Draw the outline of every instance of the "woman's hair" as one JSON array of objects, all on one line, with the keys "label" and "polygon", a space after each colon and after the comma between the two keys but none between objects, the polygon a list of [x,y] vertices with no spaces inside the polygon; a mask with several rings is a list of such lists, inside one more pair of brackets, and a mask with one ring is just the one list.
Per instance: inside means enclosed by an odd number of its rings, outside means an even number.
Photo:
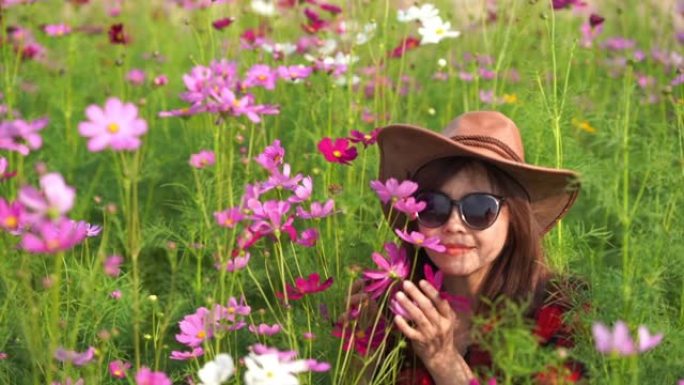
[{"label": "woman's hair", "polygon": [[[463,170],[477,168],[484,170],[495,194],[505,197],[509,209],[510,217],[508,236],[500,255],[492,262],[480,288],[479,296],[495,301],[504,297],[520,303],[533,295],[533,301],[550,276],[546,263],[542,245],[541,230],[533,215],[527,192],[519,183],[507,174],[493,165],[475,158],[463,157],[449,157],[431,161],[419,169],[412,178],[419,186],[421,190],[439,189],[449,178]],[[418,255],[417,278],[423,277],[422,267],[425,262],[435,266],[422,248]],[[481,300],[476,312],[486,311]],[[414,221],[411,226],[417,226]]]}]

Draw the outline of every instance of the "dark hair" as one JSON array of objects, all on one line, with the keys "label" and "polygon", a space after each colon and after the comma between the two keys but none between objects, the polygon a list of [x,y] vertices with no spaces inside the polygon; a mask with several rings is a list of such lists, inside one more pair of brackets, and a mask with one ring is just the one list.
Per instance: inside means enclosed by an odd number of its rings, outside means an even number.
[{"label": "dark hair", "polygon": [[[491,164],[476,158],[466,157],[449,157],[431,161],[419,169],[411,179],[418,183],[420,189],[438,189],[451,177],[462,170],[479,166],[483,168],[495,193],[505,197],[509,209],[510,217],[508,236],[500,255],[492,263],[482,282],[478,295],[493,302],[504,297],[519,303],[532,297],[533,301],[550,276],[542,246],[542,233],[539,225],[533,215],[527,192],[517,181],[503,171]],[[418,253],[416,279],[423,278],[422,267],[425,262],[435,266],[422,248]],[[476,313],[486,312],[485,303],[479,301],[478,307],[474,309]],[[414,221],[410,226],[417,226]]]}]

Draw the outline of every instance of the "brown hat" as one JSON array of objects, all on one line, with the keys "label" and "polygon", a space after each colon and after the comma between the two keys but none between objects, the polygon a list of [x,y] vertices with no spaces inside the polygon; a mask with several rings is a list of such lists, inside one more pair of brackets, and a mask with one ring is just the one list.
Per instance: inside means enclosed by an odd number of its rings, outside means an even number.
[{"label": "brown hat", "polygon": [[379,179],[383,182],[392,177],[399,180],[412,179],[420,168],[431,161],[442,158],[460,156],[479,158],[497,167],[515,179],[526,191],[529,197],[533,213],[544,233],[551,229],[573,204],[579,192],[578,174],[570,170],[541,167],[526,163],[524,159],[524,151],[519,131],[514,122],[499,112],[491,111],[476,111],[463,114],[447,125],[442,134],[420,127],[402,124],[393,124],[382,128],[378,137],[381,158]]}]

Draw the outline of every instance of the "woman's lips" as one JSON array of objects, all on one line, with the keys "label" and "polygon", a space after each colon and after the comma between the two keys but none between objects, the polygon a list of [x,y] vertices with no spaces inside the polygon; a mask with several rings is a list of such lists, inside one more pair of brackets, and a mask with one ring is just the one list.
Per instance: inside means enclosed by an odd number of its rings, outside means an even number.
[{"label": "woman's lips", "polygon": [[446,249],[445,253],[449,255],[459,255],[467,252],[475,248],[470,246],[459,244],[445,244],[443,245],[447,248]]}]

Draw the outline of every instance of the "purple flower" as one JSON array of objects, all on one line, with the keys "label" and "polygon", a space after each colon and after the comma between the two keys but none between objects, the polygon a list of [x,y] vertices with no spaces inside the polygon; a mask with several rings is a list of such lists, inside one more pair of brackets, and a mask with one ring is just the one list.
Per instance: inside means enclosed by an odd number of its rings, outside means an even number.
[{"label": "purple flower", "polygon": [[231,208],[220,212],[214,212],[214,217],[218,225],[222,227],[233,228],[245,217],[241,212],[240,208]]},{"label": "purple flower", "polygon": [[398,211],[406,214],[412,221],[418,217],[418,213],[425,209],[426,205],[426,202],[417,202],[414,197],[407,197],[409,198],[400,199],[394,204],[394,208]]},{"label": "purple flower", "polygon": [[194,168],[201,169],[215,164],[215,155],[213,151],[207,150],[202,150],[198,153],[192,154],[189,160],[189,164]]},{"label": "purple flower", "polygon": [[204,307],[200,307],[194,314],[187,315],[179,323],[181,333],[175,336],[177,341],[189,347],[193,348],[199,346],[207,339],[212,337],[214,332],[213,325],[208,320],[209,310]]},{"label": "purple flower", "polygon": [[273,90],[275,87],[277,76],[275,72],[271,70],[269,66],[262,64],[256,64],[251,68],[247,71],[245,80],[242,86],[249,88],[257,86],[260,86],[268,90]]},{"label": "purple flower", "polygon": [[51,254],[70,249],[83,241],[86,236],[86,228],[79,223],[65,218],[55,222],[46,221],[39,224],[31,230],[37,233],[29,232],[25,233],[21,241],[21,248],[31,253],[44,253]]},{"label": "purple flower", "polygon": [[628,356],[647,351],[660,344],[663,338],[663,334],[651,335],[644,325],[640,326],[638,331],[639,341],[636,347],[627,326],[623,321],[617,321],[612,331],[600,322],[593,323],[592,331],[595,341],[596,350],[605,354],[616,353],[621,356]]},{"label": "purple flower", "polygon": [[203,355],[204,351],[202,347],[197,347],[189,351],[172,351],[169,357],[170,359],[180,361],[184,361],[199,357]]},{"label": "purple flower", "polygon": [[289,217],[283,223],[283,217],[287,214],[290,209],[290,204],[285,201],[278,201],[270,200],[262,204],[262,203],[254,199],[253,199],[248,202],[248,206],[253,213],[254,223],[249,227],[252,231],[264,234],[276,233],[277,236],[281,230],[287,230],[291,225],[293,218]]},{"label": "purple flower", "polygon": [[298,174],[292,177],[291,176],[291,168],[289,164],[284,164],[282,173],[276,169],[271,170],[271,174],[267,180],[267,181],[262,184],[262,193],[270,190],[274,188],[279,189],[283,188],[289,190],[294,190],[302,178],[302,174]]},{"label": "purple flower", "polygon": [[630,49],[634,48],[636,44],[634,40],[629,39],[621,37],[612,37],[604,40],[602,44],[603,47],[609,50],[616,51],[621,51]]},{"label": "purple flower", "polygon": [[371,270],[364,271],[363,275],[367,283],[364,289],[365,292],[370,293],[373,299],[380,297],[390,286],[393,282],[405,279],[409,273],[409,261],[404,248],[399,248],[395,243],[386,243],[384,247],[390,260],[385,259],[382,255],[376,252],[372,253],[372,258],[375,263],[380,269],[375,271]]},{"label": "purple flower", "polygon": [[42,118],[30,122],[20,119],[10,121],[0,122],[0,149],[3,149],[17,152],[24,156],[28,155],[31,150],[36,150],[42,147],[42,137],[38,134],[48,123],[48,118]]},{"label": "purple flower", "polygon": [[138,86],[144,84],[146,75],[144,71],[140,69],[134,68],[136,69],[132,69],[127,73],[126,80],[129,82],[133,85]]},{"label": "purple flower", "polygon": [[316,243],[319,237],[318,231],[314,228],[310,228],[303,231],[298,238],[296,243],[306,247],[313,247]]},{"label": "purple flower", "polygon": [[309,212],[306,211],[300,206],[297,207],[297,216],[301,218],[307,219],[322,218],[330,215],[334,208],[334,199],[330,199],[323,204],[319,202],[312,202],[310,208]]},{"label": "purple flower", "polygon": [[14,232],[21,228],[23,224],[24,220],[24,209],[22,205],[17,201],[11,203],[6,201],[0,197],[0,227],[10,232]]},{"label": "purple flower", "polygon": [[306,363],[310,371],[317,372],[324,372],[330,370],[331,366],[329,363],[325,362],[320,362],[314,359],[308,359],[307,358]]},{"label": "purple flower", "polygon": [[279,66],[276,71],[278,77],[284,80],[294,82],[298,82],[302,79],[309,77],[313,71],[313,68],[307,66],[301,65],[293,65],[291,66]]},{"label": "purple flower", "polygon": [[254,334],[258,335],[262,335],[271,336],[280,332],[282,328],[279,324],[270,325],[263,323],[257,325],[259,326],[250,324],[247,329]]},{"label": "purple flower", "polygon": [[59,37],[67,35],[71,32],[71,26],[64,24],[51,24],[43,26],[43,31],[49,36],[55,37]]},{"label": "purple flower", "polygon": [[292,188],[294,194],[288,198],[288,202],[293,203],[299,203],[303,202],[307,200],[311,197],[313,187],[312,184],[312,178],[308,176],[301,179],[301,185],[297,185]]},{"label": "purple flower", "polygon": [[410,234],[407,232],[399,229],[395,229],[395,233],[403,240],[414,245],[421,247],[427,248],[440,253],[445,251],[446,247],[440,243],[439,237],[427,237],[423,234],[414,230]]},{"label": "purple flower", "polygon": [[394,178],[390,178],[384,183],[378,180],[371,181],[370,184],[371,188],[375,191],[378,196],[383,203],[387,203],[391,200],[393,203],[401,199],[407,198],[413,194],[418,188],[418,184],[409,180],[405,180],[400,183]]},{"label": "purple flower", "polygon": [[376,143],[380,130],[381,129],[377,128],[368,133],[364,133],[360,131],[356,130],[351,130],[349,139],[354,143],[362,143],[365,149],[368,145],[372,145]]},{"label": "purple flower", "polygon": [[135,377],[136,385],[172,385],[171,381],[164,372],[154,372],[146,367],[142,367],[137,373]]},{"label": "purple flower", "polygon": [[108,368],[109,372],[111,376],[118,379],[122,379],[126,377],[126,373],[131,366],[131,363],[127,362],[124,362],[120,360],[116,360],[109,363]]},{"label": "purple flower", "polygon": [[106,258],[103,262],[103,266],[105,274],[111,277],[115,277],[119,275],[121,271],[120,266],[123,262],[123,258],[119,255],[113,255]]},{"label": "purple flower", "polygon": [[76,192],[74,188],[66,184],[62,176],[58,173],[51,173],[41,176],[40,181],[41,192],[30,186],[25,186],[20,189],[18,199],[27,210],[29,212],[28,217],[31,222],[35,224],[45,220],[57,220],[63,218],[71,209],[74,203]]},{"label": "purple flower", "polygon": [[123,103],[120,99],[112,97],[106,101],[104,108],[94,105],[90,105],[86,110],[86,115],[89,120],[79,123],[78,129],[80,134],[85,137],[90,139],[88,143],[88,150],[92,152],[98,152],[103,150],[108,147],[116,151],[125,150],[135,150],[140,147],[141,142],[139,137],[147,132],[147,123],[142,119],[138,117],[138,109],[133,103]]},{"label": "purple flower", "polygon": [[283,163],[283,159],[285,155],[285,149],[281,145],[280,140],[276,139],[273,143],[265,148],[264,151],[255,158],[255,161],[264,168],[270,172],[277,169],[277,167]]},{"label": "purple flower", "polygon": [[[250,252],[244,252],[244,255],[239,255],[231,258],[226,262],[225,267],[226,271],[232,272],[243,269],[248,263],[250,259]],[[218,269],[220,269],[220,263],[214,266]]]},{"label": "purple flower", "polygon": [[[307,278],[299,277],[295,279],[295,286],[293,286],[286,284],[287,297],[291,300],[297,300],[308,294],[318,293],[327,290],[333,283],[333,277],[330,277],[322,283],[320,283],[320,277],[318,273],[312,273]],[[281,292],[277,292],[275,297],[284,298],[284,294]]]},{"label": "purple flower", "polygon": [[94,357],[95,348],[91,346],[85,351],[81,353],[73,351],[66,350],[62,347],[57,348],[54,353],[54,358],[61,362],[70,362],[76,366],[82,366],[92,361]]},{"label": "purple flower", "polygon": [[162,74],[157,76],[153,79],[153,85],[157,87],[160,87],[165,85],[168,83],[168,79],[167,75]]},{"label": "purple flower", "polygon": [[96,225],[91,224],[84,221],[79,221],[85,226],[86,232],[86,236],[90,238],[91,237],[95,237],[99,235],[103,229],[102,226]]}]

